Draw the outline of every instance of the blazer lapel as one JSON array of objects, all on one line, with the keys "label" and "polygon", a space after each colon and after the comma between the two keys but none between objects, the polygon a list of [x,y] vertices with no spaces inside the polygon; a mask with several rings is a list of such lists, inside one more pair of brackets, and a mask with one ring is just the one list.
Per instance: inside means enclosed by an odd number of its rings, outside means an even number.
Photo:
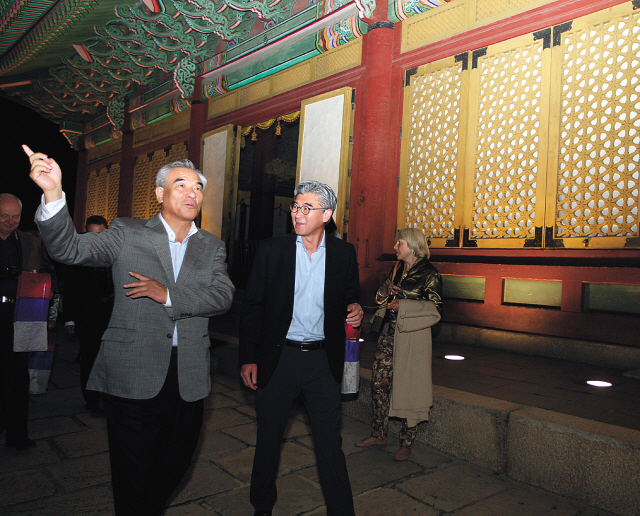
[{"label": "blazer lapel", "polygon": [[198,233],[192,235],[189,239],[186,252],[183,261],[178,277],[176,281],[178,283],[183,282],[197,262],[205,248],[202,237],[202,236],[198,230]]},{"label": "blazer lapel", "polygon": [[336,281],[326,281],[334,276],[339,267],[338,259],[340,254],[336,253],[335,244],[335,237],[325,234],[326,259],[325,262],[325,286],[324,293],[325,305],[326,307],[329,299],[334,299],[332,290],[336,285]]},{"label": "blazer lapel", "polygon": [[292,233],[285,249],[284,258],[284,262],[282,265],[282,271],[292,271],[291,274],[285,272],[284,277],[287,299],[290,299],[292,303],[291,307],[293,311],[293,300],[295,293],[295,274],[296,270],[297,240],[297,234]]},{"label": "blazer lapel", "polygon": [[175,283],[175,279],[173,274],[173,270],[171,256],[169,248],[168,237],[166,230],[159,217],[157,214],[153,219],[149,220],[146,225],[151,230],[151,239],[160,261],[165,271],[167,278],[173,283]]}]

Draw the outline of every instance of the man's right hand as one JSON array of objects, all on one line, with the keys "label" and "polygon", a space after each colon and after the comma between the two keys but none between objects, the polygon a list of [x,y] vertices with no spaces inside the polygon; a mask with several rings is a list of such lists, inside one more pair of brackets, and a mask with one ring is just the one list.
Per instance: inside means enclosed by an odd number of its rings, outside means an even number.
[{"label": "man's right hand", "polygon": [[23,149],[29,158],[31,165],[30,177],[43,191],[45,198],[45,204],[62,199],[61,170],[58,164],[52,159],[41,153],[34,153],[27,145],[22,145]]},{"label": "man's right hand", "polygon": [[244,364],[241,368],[241,376],[243,380],[245,385],[253,390],[257,390],[257,364]]}]

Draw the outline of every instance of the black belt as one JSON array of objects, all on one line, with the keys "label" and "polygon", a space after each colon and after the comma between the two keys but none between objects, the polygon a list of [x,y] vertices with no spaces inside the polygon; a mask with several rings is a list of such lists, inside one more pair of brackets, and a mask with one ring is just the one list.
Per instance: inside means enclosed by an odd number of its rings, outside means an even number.
[{"label": "black belt", "polygon": [[324,340],[305,342],[296,341],[285,339],[286,345],[292,347],[299,349],[302,351],[308,351],[317,350],[321,349],[325,347],[325,342]]}]

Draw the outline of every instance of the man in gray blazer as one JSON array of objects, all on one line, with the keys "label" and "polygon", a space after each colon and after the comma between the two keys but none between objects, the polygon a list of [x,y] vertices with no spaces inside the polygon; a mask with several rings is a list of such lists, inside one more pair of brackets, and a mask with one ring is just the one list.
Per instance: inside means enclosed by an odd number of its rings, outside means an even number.
[{"label": "man in gray blazer", "polygon": [[200,210],[206,178],[187,160],[166,165],[157,173],[155,194],[161,206],[161,213],[149,221],[117,218],[109,229],[99,233],[77,234],[68,213],[61,185],[61,170],[55,161],[24,146],[31,163],[30,176],[43,191],[43,202],[35,217],[51,256],[63,263],[99,267],[112,267],[115,295],[113,312],[88,383],[88,388],[102,392],[107,422],[116,515],[161,515],[168,499],[188,468],[197,443],[203,419],[204,399],[210,392],[208,317],[226,312],[232,303],[234,288],[226,272],[224,244],[216,237],[196,227],[194,221]]}]

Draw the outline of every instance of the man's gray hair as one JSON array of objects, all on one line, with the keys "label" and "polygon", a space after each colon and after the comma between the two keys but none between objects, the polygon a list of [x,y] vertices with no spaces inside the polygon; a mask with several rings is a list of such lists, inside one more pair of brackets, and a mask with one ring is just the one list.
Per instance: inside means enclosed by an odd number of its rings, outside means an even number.
[{"label": "man's gray hair", "polygon": [[3,199],[7,198],[10,199],[17,201],[19,205],[21,210],[22,210],[22,203],[20,199],[15,195],[10,193],[0,193],[0,201]]},{"label": "man's gray hair", "polygon": [[158,172],[156,178],[156,186],[162,187],[166,187],[167,178],[171,170],[175,168],[182,168],[194,171],[199,177],[203,185],[203,190],[206,186],[207,180],[203,174],[199,171],[191,161],[187,159],[181,161],[177,161],[164,165]]},{"label": "man's gray hair", "polygon": [[333,190],[328,185],[315,181],[306,181],[299,184],[294,191],[294,198],[301,194],[311,194],[316,196],[322,208],[327,209],[331,209],[335,215],[337,204],[337,198]]}]

